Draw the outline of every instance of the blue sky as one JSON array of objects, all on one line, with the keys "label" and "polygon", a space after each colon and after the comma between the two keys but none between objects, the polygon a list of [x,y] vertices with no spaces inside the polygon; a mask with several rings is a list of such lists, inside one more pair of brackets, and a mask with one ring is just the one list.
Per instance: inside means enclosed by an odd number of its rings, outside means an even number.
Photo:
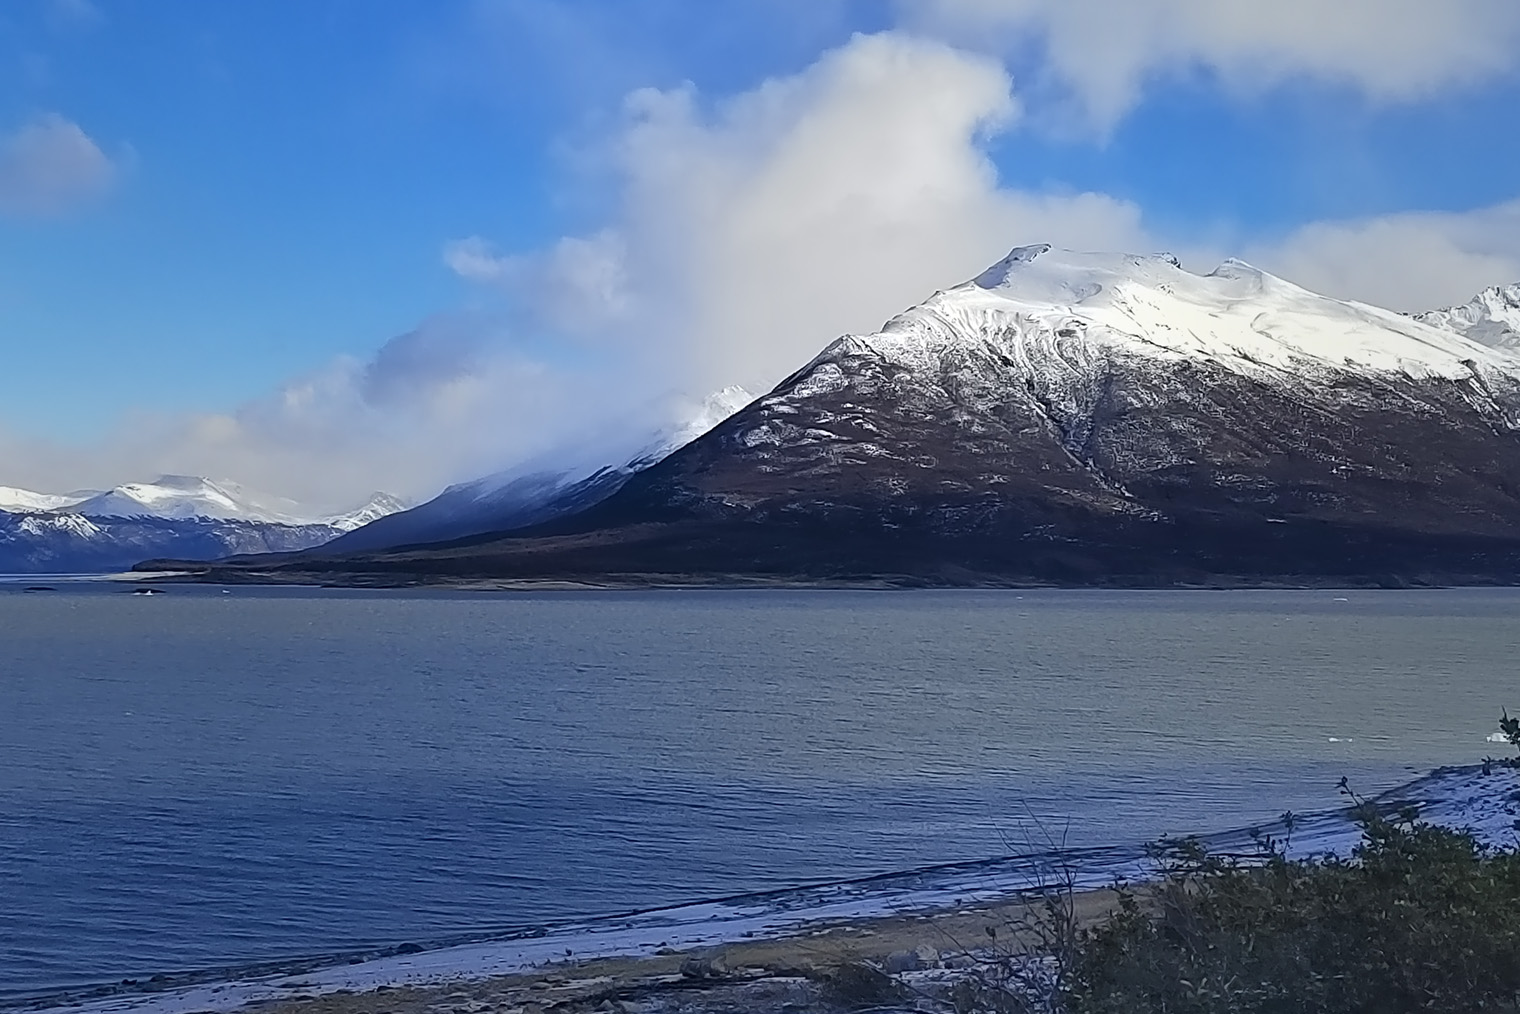
[{"label": "blue sky", "polygon": [[[551,396],[579,400],[634,375],[657,396],[673,361],[712,360],[670,388],[735,381],[761,387],[833,327],[862,326],[976,270],[993,247],[1043,240],[1069,245],[1151,242],[1210,255],[1242,254],[1310,285],[1354,298],[1461,300],[1520,263],[1503,209],[1520,195],[1514,110],[1520,107],[1520,4],[1474,0],[1411,8],[1348,0],[1364,17],[1326,27],[1301,0],[1238,4],[1238,19],[1220,18],[1193,0],[1136,0],[1150,12],[1144,29],[1108,24],[1106,0],[871,0],[496,0],[271,0],[230,5],[179,0],[13,0],[0,11],[0,485],[101,485],[147,469],[190,471],[257,472],[266,485],[286,471],[324,472],[320,454],[294,465],[281,440],[357,457],[359,445],[334,431],[368,429],[396,370],[418,379],[398,413],[431,430],[408,454],[455,438],[440,418],[452,414],[470,449],[433,468],[402,466],[381,447],[342,483],[402,486],[413,495],[472,468],[498,467],[552,445]],[[713,349],[713,317],[672,296],[698,285],[683,265],[711,244],[639,223],[699,214],[670,195],[715,186],[731,208],[772,186],[736,160],[815,158],[819,174],[860,151],[800,141],[810,120],[847,101],[873,124],[859,142],[891,147],[897,106],[867,96],[872,59],[918,75],[963,131],[903,119],[946,156],[924,161],[923,193],[951,193],[957,208],[982,200],[1058,202],[1008,219],[1053,233],[932,242],[937,256],[834,307],[774,282],[767,298],[797,304],[796,338],[766,355]],[[1429,247],[1390,252],[1368,230],[1385,219]],[[770,80],[795,87],[782,112],[749,112]],[[519,416],[459,408],[466,380],[475,402],[522,404]],[[1360,238],[1379,269],[1340,264]],[[635,148],[656,128],[672,131],[669,150]],[[338,496],[341,491],[303,478],[293,492]],[[846,236],[819,246],[845,257],[862,238]],[[703,276],[702,287],[731,287],[728,275]],[[897,204],[876,212],[914,226]],[[1102,207],[1072,211],[1085,193]],[[869,39],[896,38],[892,55]]]}]

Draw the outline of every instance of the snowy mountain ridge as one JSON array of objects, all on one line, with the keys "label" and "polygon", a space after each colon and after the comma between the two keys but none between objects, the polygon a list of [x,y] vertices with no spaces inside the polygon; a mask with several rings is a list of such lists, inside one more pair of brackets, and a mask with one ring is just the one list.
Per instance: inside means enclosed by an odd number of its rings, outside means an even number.
[{"label": "snowy mountain ridge", "polygon": [[1520,349],[1520,281],[1509,285],[1489,287],[1466,304],[1415,315],[1415,319],[1430,325],[1457,332],[1472,340],[1491,347],[1509,350]]},{"label": "snowy mountain ridge", "polygon": [[1391,372],[1412,378],[1466,379],[1480,373],[1512,375],[1520,368],[1520,353],[1479,340],[1431,315],[1419,320],[1376,307],[1319,295],[1232,258],[1205,276],[1185,271],[1175,257],[1077,253],[1043,245],[1021,247],[973,280],[940,293],[892,320],[878,334],[841,339],[918,369],[931,369],[951,347],[989,341],[1016,355],[1026,368],[1037,373],[1114,353],[1178,362],[1209,362],[1227,370],[1277,382],[1312,381],[1334,371]]}]

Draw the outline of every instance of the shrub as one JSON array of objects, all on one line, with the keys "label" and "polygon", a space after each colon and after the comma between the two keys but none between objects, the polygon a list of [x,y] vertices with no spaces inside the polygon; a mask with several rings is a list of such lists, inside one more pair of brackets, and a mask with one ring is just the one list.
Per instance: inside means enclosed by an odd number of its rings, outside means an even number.
[{"label": "shrub", "polygon": [[1354,1014],[1498,1012],[1520,1010],[1520,859],[1514,853],[1488,851],[1469,834],[1417,823],[1410,814],[1391,819],[1361,804],[1356,812],[1365,836],[1351,859],[1290,860],[1273,848],[1261,863],[1211,857],[1194,842],[1175,843],[1167,848],[1168,872],[1144,897],[1125,893],[1117,916],[1083,935],[1066,988],[1065,1003],[1071,1014],[1243,1014],[1276,1012]]},{"label": "shrub", "polygon": [[1505,709],[1500,720],[1500,730],[1510,744],[1520,750],[1520,718],[1510,717]]}]

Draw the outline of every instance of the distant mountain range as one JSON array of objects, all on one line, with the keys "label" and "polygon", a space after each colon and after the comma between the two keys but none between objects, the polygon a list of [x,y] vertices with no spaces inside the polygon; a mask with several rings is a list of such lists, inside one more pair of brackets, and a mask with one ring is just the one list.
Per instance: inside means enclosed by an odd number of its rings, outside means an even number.
[{"label": "distant mountain range", "polygon": [[1468,304],[1415,317],[1318,295],[1234,259],[1201,276],[1183,269],[1174,257],[1078,253],[1023,246],[973,280],[936,294],[870,334],[841,337],[772,391],[648,467],[632,461],[611,487],[539,515],[566,487],[551,481],[529,489],[499,530],[435,545],[389,550],[363,547],[363,535],[288,560],[244,560],[206,571],[211,578],[358,581],[568,579],[629,583],[752,580],[966,584],[1045,583],[1125,585],[1516,582],[1520,574],[1520,284],[1489,290]]},{"label": "distant mountain range", "polygon": [[0,573],[87,573],[122,570],[147,557],[168,555],[212,558],[251,553],[292,552],[315,547],[406,507],[389,494],[377,493],[359,508],[332,516],[302,517],[298,504],[256,495],[231,482],[215,482],[199,477],[166,475],[150,483],[125,484],[105,491],[88,490],[67,494],[49,494],[0,486]]}]

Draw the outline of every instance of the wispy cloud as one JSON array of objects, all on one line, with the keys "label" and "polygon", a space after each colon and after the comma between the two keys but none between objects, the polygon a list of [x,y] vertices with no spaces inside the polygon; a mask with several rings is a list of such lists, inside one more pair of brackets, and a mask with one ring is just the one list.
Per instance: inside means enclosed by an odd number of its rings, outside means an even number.
[{"label": "wispy cloud", "polygon": [[0,135],[0,213],[16,216],[51,216],[65,213],[98,198],[111,188],[118,174],[116,165],[78,125],[56,114],[45,114],[6,135]]},{"label": "wispy cloud", "polygon": [[68,30],[94,28],[104,23],[106,19],[103,10],[91,0],[47,0],[47,17],[54,27]]}]

